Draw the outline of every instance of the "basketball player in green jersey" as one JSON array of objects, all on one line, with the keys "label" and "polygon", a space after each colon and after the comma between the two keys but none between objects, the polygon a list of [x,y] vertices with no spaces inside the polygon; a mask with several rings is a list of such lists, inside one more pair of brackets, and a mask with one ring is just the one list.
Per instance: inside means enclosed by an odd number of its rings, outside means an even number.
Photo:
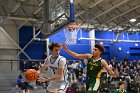
[{"label": "basketball player in green jersey", "polygon": [[87,93],[99,93],[100,84],[100,80],[102,72],[102,69],[105,68],[107,70],[108,74],[114,77],[117,77],[118,75],[118,74],[115,70],[115,72],[112,71],[108,65],[108,63],[100,57],[101,53],[105,52],[104,51],[104,47],[103,46],[99,44],[95,44],[93,49],[93,53],[91,54],[79,54],[72,51],[68,49],[68,48],[65,44],[61,45],[63,46],[64,50],[72,56],[76,58],[82,59],[86,59],[88,60],[87,67],[87,83],[86,81],[87,89]]}]

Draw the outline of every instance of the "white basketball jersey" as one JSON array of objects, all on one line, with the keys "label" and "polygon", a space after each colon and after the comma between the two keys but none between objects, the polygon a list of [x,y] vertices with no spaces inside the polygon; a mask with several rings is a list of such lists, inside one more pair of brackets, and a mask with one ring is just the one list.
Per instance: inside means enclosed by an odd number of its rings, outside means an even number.
[{"label": "white basketball jersey", "polygon": [[51,55],[45,59],[45,61],[44,65],[48,66],[47,67],[46,71],[47,77],[48,78],[50,78],[56,76],[56,75],[58,72],[58,68],[64,68],[63,75],[61,78],[61,81],[67,81],[67,71],[66,58],[65,58],[62,56],[58,56],[58,57],[54,59],[53,60],[52,55]]}]

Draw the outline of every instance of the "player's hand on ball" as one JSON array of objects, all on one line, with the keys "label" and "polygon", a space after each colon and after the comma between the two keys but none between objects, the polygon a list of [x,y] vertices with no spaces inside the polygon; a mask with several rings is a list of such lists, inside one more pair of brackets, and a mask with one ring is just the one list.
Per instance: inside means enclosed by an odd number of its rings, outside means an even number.
[{"label": "player's hand on ball", "polygon": [[44,83],[42,82],[47,82],[49,80],[46,78],[42,78],[38,80],[39,82]]}]

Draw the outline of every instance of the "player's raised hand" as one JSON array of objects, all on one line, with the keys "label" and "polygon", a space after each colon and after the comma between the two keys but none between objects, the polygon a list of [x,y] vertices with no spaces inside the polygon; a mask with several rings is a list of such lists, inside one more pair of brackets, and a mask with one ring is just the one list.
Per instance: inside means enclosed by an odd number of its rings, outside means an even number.
[{"label": "player's raised hand", "polygon": [[69,49],[68,48],[65,44],[62,44],[62,47],[65,51]]}]

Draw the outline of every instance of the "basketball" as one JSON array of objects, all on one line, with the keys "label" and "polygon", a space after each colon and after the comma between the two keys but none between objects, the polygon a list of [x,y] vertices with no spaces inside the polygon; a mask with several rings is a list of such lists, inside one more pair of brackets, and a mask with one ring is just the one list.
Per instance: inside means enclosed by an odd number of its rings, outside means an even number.
[{"label": "basketball", "polygon": [[37,71],[34,69],[28,69],[25,73],[25,78],[27,81],[32,82],[36,81],[36,79],[37,79],[39,75]]}]

